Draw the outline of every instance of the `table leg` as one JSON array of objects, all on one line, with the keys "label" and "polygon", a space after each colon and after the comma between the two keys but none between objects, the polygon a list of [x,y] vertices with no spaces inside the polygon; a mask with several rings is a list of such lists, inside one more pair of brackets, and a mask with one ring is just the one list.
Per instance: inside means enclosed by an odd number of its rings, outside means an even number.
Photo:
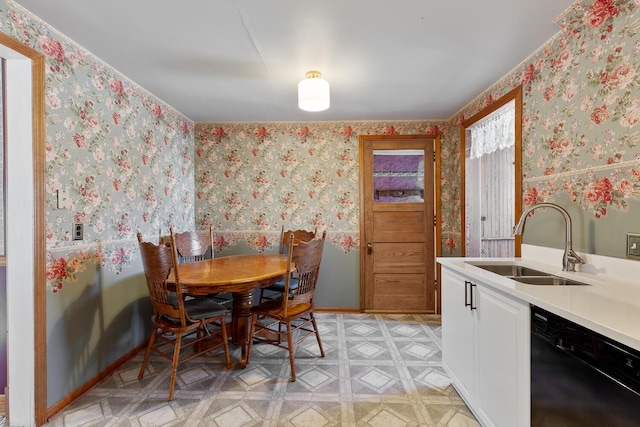
[{"label": "table leg", "polygon": [[250,309],[253,304],[253,290],[249,290],[247,291],[233,293],[232,319],[231,326],[231,335],[232,343],[241,346],[241,367],[246,368],[247,352],[247,345],[250,337],[248,336],[249,332],[251,313]]}]

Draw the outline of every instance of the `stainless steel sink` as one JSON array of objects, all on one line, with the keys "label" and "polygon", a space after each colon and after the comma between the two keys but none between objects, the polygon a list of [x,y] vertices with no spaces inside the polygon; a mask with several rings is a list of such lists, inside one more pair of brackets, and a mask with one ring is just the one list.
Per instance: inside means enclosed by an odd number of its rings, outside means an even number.
[{"label": "stainless steel sink", "polygon": [[489,271],[502,276],[512,277],[533,276],[551,276],[550,274],[541,271],[526,267],[514,264],[492,264],[470,263],[470,264],[482,269]]},{"label": "stainless steel sink", "polygon": [[513,280],[523,283],[533,285],[561,286],[575,286],[573,285],[589,286],[588,284],[581,282],[561,277],[549,275],[544,277],[512,277]]},{"label": "stainless steel sink", "polygon": [[500,264],[478,263],[468,263],[477,267],[491,272],[514,280],[518,282],[531,285],[552,286],[572,286],[579,285],[588,286],[588,284],[574,280],[565,278],[520,265],[504,263]]}]

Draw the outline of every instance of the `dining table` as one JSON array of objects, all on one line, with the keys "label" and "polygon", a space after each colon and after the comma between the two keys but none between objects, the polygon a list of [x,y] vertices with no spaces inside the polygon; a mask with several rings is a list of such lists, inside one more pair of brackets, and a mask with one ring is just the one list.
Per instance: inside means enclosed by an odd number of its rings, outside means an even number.
[{"label": "dining table", "polygon": [[[221,293],[232,293],[232,312],[230,328],[231,343],[241,346],[241,368],[246,366],[251,310],[254,300],[254,289],[268,287],[279,281],[283,280],[287,271],[287,264],[288,256],[281,254],[245,254],[219,257],[179,265],[179,281],[184,294],[195,297],[201,297]],[[175,275],[173,269],[168,279],[169,283],[175,283]]]}]

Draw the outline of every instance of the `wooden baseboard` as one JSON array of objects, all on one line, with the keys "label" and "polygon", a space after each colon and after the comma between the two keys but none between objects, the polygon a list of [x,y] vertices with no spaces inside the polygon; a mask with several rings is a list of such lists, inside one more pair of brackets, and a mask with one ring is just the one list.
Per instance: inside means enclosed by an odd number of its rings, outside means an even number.
[{"label": "wooden baseboard", "polygon": [[427,312],[421,311],[401,311],[379,310],[362,310],[358,308],[329,307],[317,307],[313,310],[316,312],[335,313],[355,314],[354,313],[382,314],[417,314],[426,315],[435,319],[440,318],[440,314],[435,313],[432,311]]},{"label": "wooden baseboard", "polygon": [[361,313],[361,310],[358,308],[353,308],[331,307],[315,307],[314,311],[319,312],[323,312],[344,313]]},{"label": "wooden baseboard", "polygon": [[435,315],[437,314],[433,311],[408,310],[364,310],[363,313],[374,314],[410,314],[431,315]]},{"label": "wooden baseboard", "polygon": [[6,395],[6,388],[5,390],[5,394],[1,395],[0,396],[0,415],[5,416],[5,418],[7,414]]},{"label": "wooden baseboard", "polygon": [[47,409],[47,421],[65,409],[90,389],[99,383],[110,375],[121,366],[133,357],[142,349],[146,348],[148,340],[147,340],[128,352],[123,356],[114,362],[92,379],[87,382],[52,406]]}]

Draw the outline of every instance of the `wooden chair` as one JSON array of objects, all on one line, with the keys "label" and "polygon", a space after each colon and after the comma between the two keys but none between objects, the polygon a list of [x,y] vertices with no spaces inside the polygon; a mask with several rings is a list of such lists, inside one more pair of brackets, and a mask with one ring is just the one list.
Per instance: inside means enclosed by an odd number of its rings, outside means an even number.
[{"label": "wooden chair", "polygon": [[[300,229],[296,230],[285,230],[283,225],[281,229],[279,248],[279,253],[283,255],[291,236],[294,236],[294,245],[302,241],[309,241],[315,238],[317,234],[317,228],[312,231],[304,230]],[[277,298],[279,298],[284,290],[284,282],[280,281],[269,287],[261,289],[259,302],[261,303],[266,300]],[[292,279],[291,287],[297,286],[297,279],[294,275]]]},{"label": "wooden chair", "polygon": [[317,227],[312,231],[304,230],[300,229],[294,230],[289,230],[285,231],[282,225],[280,238],[279,253],[283,254],[285,249],[286,249],[289,241],[290,235],[294,235],[294,245],[301,241],[307,241],[311,240],[315,238],[317,234]]},{"label": "wooden chair", "polygon": [[[212,227],[209,227],[208,230],[187,231],[174,234],[179,264],[194,262],[214,258],[215,254],[214,236]],[[232,304],[232,296],[229,294],[216,294],[209,297],[215,301],[228,307]],[[160,237],[160,242],[167,244],[166,237]]]},{"label": "wooden chair", "polygon": [[174,234],[179,263],[185,263],[194,262],[214,258],[214,251],[215,250],[212,226],[207,230],[187,231]]},{"label": "wooden chair", "polygon": [[[180,284],[178,258],[174,236],[171,229],[170,244],[166,245],[143,242],[141,233],[137,233],[141,256],[153,311],[152,321],[154,329],[150,337],[138,378],[142,380],[151,351],[153,351],[172,362],[172,367],[168,399],[172,401],[178,365],[194,358],[222,345],[225,353],[227,369],[231,367],[225,320],[227,308],[207,298],[196,298],[185,301]],[[182,350],[190,346],[193,351],[181,359]],[[175,283],[167,283],[171,269],[174,273]],[[213,332],[209,330],[208,325],[214,325],[219,328]]]},{"label": "wooden chair", "polygon": [[[247,361],[250,362],[253,342],[270,344],[288,350],[289,354],[292,383],[296,380],[294,360],[294,350],[296,345],[311,334],[315,334],[322,358],[325,356],[313,311],[315,307],[313,303],[313,298],[316,287],[326,234],[326,230],[322,236],[310,241],[301,241],[295,245],[293,233],[289,237],[288,268],[284,283],[284,291],[280,298],[266,301],[250,309],[252,313]],[[267,325],[263,321],[268,318],[274,319],[278,325],[277,331],[273,329],[273,324]],[[296,272],[298,280],[296,288],[291,288],[292,276]],[[287,343],[286,347],[282,344],[285,334]],[[297,332],[296,341],[292,340],[294,332]],[[281,329],[281,325],[286,326],[284,333]],[[296,321],[295,326],[291,324]]]}]

